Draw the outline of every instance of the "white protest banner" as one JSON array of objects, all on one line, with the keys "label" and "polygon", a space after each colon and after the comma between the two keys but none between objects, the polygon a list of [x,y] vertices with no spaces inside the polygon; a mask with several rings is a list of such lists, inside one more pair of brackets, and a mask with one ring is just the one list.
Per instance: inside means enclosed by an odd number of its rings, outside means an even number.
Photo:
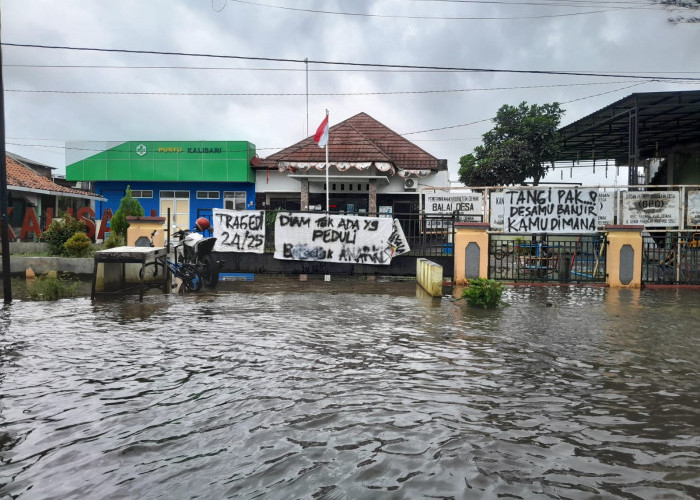
[{"label": "white protest banner", "polygon": [[615,224],[615,209],[616,193],[611,191],[602,191],[598,193],[598,222],[597,220],[598,227],[603,227],[606,225],[610,225]]},{"label": "white protest banner", "polygon": [[700,190],[688,190],[687,209],[687,226],[700,226]]},{"label": "white protest banner", "polygon": [[409,252],[410,248],[402,227],[398,219],[393,219],[393,230],[389,240],[389,242],[392,248],[392,257],[404,254]]},{"label": "white protest banner", "polygon": [[490,213],[489,222],[491,227],[495,229],[503,229],[504,221],[504,194],[501,190],[496,192],[492,191],[490,194]]},{"label": "white protest banner", "polygon": [[634,191],[634,192],[622,192],[623,224],[628,225],[642,225],[646,227],[656,227],[679,226],[680,218],[679,214],[680,200],[680,196],[678,191]]},{"label": "white protest banner", "polygon": [[504,232],[511,233],[555,233],[560,234],[571,233],[575,234],[582,233],[597,232],[597,202],[598,192],[597,188],[578,188],[550,187],[548,188],[528,188],[505,190],[504,195]]},{"label": "white protest banner", "polygon": [[213,231],[216,241],[213,250],[219,252],[240,252],[263,253],[265,241],[265,211],[213,209]]},{"label": "white protest banner", "polygon": [[282,212],[277,215],[275,226],[275,251],[274,258],[284,260],[300,260],[345,263],[384,265],[390,264],[393,248],[390,239],[394,230],[393,219],[387,218]]}]

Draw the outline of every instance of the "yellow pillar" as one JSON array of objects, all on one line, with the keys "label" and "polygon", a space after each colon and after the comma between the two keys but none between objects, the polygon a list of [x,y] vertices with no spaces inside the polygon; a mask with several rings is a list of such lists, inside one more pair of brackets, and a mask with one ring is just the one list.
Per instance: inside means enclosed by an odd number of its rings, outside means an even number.
[{"label": "yellow pillar", "polygon": [[153,216],[129,216],[125,218],[129,224],[127,231],[127,237],[126,246],[147,246],[153,231],[157,231],[153,239],[154,247],[162,247],[165,245],[164,228],[165,218]]},{"label": "yellow pillar", "polygon": [[454,280],[484,278],[488,278],[489,246],[489,236],[488,234],[489,224],[477,222],[455,222],[455,229],[454,256]]},{"label": "yellow pillar", "polygon": [[639,225],[606,225],[608,245],[606,261],[607,281],[608,286],[619,288],[640,288],[642,281],[642,234],[643,226]]}]

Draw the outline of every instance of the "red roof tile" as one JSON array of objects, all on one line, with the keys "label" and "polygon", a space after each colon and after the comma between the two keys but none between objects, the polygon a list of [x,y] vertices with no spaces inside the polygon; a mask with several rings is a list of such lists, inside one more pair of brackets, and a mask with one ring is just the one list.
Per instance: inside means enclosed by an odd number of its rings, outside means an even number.
[{"label": "red roof tile", "polygon": [[96,193],[92,193],[59,185],[47,178],[38,174],[31,169],[20,164],[11,158],[6,156],[7,185],[9,190],[15,187],[48,192],[52,193],[86,197],[90,196],[94,197]]},{"label": "red roof tile", "polygon": [[[330,127],[328,149],[330,163],[341,162],[391,162],[397,169],[416,170],[438,170],[438,159],[423,150],[365,113],[360,113],[350,118]],[[261,163],[260,168],[269,168],[276,167],[278,162],[315,163],[325,162],[325,149],[318,147],[311,136],[266,158]]]}]

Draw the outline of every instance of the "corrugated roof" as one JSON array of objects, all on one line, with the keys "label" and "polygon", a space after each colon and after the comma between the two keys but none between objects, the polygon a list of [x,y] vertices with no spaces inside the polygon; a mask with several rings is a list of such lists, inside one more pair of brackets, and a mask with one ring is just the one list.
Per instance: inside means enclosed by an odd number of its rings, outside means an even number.
[{"label": "corrugated roof", "polygon": [[640,159],[667,155],[674,146],[700,142],[700,91],[670,91],[668,92],[634,93],[607,106],[560,129],[563,146],[558,159],[563,160],[613,158],[621,161],[626,165],[629,157],[635,153],[633,147],[635,134]]},{"label": "corrugated roof", "polygon": [[[438,170],[438,159],[363,112],[330,127],[328,148],[329,154],[329,163],[349,162],[373,162],[392,163],[397,169],[410,170]],[[307,163],[325,163],[325,149],[318,147],[311,136],[301,141],[263,159],[258,168],[266,168],[277,167],[278,162]]]},{"label": "corrugated roof", "polygon": [[38,174],[31,169],[19,163],[10,157],[6,155],[6,168],[8,189],[18,188],[26,190],[73,197],[96,198],[101,198],[94,193],[89,192],[62,186],[53,182],[49,179]]}]

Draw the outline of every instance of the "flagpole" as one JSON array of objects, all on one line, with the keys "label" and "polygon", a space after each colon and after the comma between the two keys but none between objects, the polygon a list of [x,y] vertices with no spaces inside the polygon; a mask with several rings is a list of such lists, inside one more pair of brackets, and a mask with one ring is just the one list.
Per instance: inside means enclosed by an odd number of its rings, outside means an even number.
[{"label": "flagpole", "polygon": [[[327,214],[330,214],[329,195],[330,186],[329,181],[329,160],[328,145],[330,136],[326,142],[325,149],[325,158],[326,166],[325,164],[326,178],[326,204]],[[329,112],[326,108],[326,116],[328,119]],[[329,128],[330,124],[328,123],[327,127]]]}]

